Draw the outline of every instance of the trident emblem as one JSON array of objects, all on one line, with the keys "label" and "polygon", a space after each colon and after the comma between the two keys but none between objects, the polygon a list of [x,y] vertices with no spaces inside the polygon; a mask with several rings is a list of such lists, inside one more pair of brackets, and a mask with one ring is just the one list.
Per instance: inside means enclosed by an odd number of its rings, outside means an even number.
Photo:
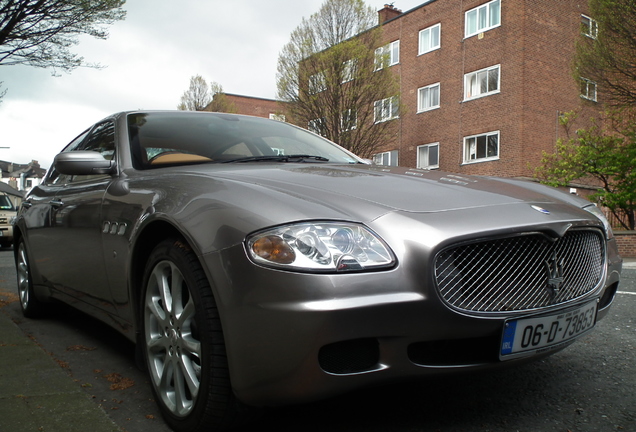
[{"label": "trident emblem", "polygon": [[556,252],[553,252],[551,258],[544,263],[547,275],[547,289],[552,300],[560,293],[560,288],[564,281],[563,270],[563,259],[559,260],[558,259]]}]

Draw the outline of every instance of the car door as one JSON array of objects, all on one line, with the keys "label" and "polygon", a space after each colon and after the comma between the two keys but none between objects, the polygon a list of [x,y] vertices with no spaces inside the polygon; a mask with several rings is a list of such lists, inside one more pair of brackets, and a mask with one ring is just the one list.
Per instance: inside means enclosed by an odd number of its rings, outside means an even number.
[{"label": "car door", "polygon": [[[40,184],[33,188],[21,205],[21,215],[24,225],[31,261],[36,264],[36,270],[33,275],[35,284],[46,284],[50,286],[49,282],[58,269],[58,253],[59,249],[55,243],[51,241],[51,237],[54,233],[53,218],[52,213],[54,208],[52,203],[59,191],[70,181],[70,176],[58,173],[53,166],[47,173]],[[63,151],[71,151],[84,141],[90,130],[86,130],[72,141]]]},{"label": "car door", "polygon": [[[113,178],[106,174],[67,176],[63,187],[56,188],[51,204],[51,221],[46,240],[57,249],[52,261],[56,264],[50,268],[48,274],[49,282],[57,290],[67,294],[76,300],[76,306],[81,307],[83,302],[111,313],[116,313],[109,287],[105,268],[102,241],[102,205],[105,192]],[[97,151],[111,161],[115,156],[115,123],[109,120],[96,125],[84,141],[69,151]]]}]

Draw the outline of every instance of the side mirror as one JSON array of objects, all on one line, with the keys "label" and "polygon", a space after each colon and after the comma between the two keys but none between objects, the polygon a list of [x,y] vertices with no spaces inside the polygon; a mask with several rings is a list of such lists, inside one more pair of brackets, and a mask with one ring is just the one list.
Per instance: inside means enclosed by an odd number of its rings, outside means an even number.
[{"label": "side mirror", "polygon": [[53,164],[55,168],[59,173],[69,175],[86,175],[109,174],[113,172],[114,168],[114,162],[110,160],[105,159],[103,155],[94,151],[71,151],[58,154],[55,158]]}]

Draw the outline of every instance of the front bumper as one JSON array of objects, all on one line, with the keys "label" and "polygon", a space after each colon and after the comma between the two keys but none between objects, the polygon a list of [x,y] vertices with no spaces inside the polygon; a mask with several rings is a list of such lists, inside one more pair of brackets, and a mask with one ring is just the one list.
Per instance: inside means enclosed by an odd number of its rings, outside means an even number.
[{"label": "front bumper", "polygon": [[[373,273],[324,275],[294,273],[263,268],[255,265],[247,259],[242,245],[204,256],[221,315],[233,388],[238,398],[249,405],[270,406],[312,401],[368,386],[460,370],[476,370],[503,367],[553,354],[564,346],[537,355],[502,362],[498,359],[504,320],[517,315],[468,314],[451,309],[440,300],[432,282],[431,265],[410,265],[404,262],[393,270]],[[615,252],[608,251],[608,264],[603,287],[585,298],[600,298],[598,320],[607,313],[618,284],[621,262]]]},{"label": "front bumper", "polygon": [[11,243],[13,240],[13,226],[11,225],[7,225],[3,226],[0,226],[0,242],[5,243]]}]

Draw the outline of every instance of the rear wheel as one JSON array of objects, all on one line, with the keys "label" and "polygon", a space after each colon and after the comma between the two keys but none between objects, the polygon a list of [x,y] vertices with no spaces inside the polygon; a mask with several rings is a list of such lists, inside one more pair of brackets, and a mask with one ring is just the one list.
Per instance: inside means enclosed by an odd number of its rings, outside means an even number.
[{"label": "rear wheel", "polygon": [[19,298],[22,311],[25,317],[34,318],[38,317],[42,314],[43,308],[42,303],[36,298],[34,294],[28,255],[24,240],[20,240],[16,256],[17,281]]},{"label": "rear wheel", "polygon": [[222,331],[218,312],[211,288],[196,256],[183,241],[172,239],[159,244],[150,255],[145,271],[143,302],[143,351],[156,399],[166,421],[176,432],[189,432],[227,428],[246,418],[247,408],[235,399],[231,387]]}]

